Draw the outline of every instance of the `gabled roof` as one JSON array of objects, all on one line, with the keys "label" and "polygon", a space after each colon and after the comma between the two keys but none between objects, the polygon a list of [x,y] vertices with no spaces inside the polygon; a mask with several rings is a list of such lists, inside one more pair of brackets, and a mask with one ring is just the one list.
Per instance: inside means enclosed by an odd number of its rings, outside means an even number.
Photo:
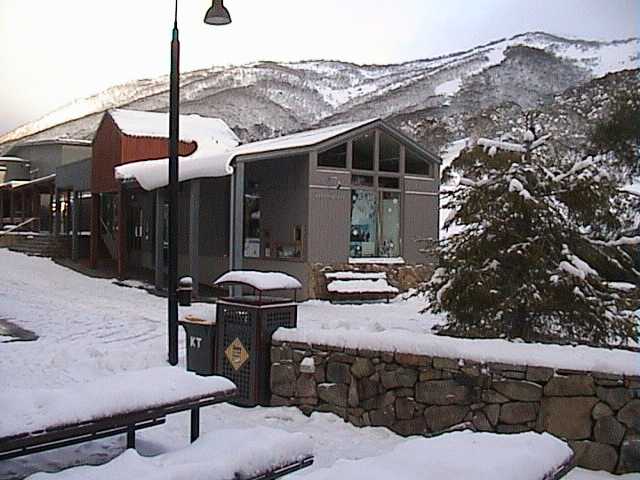
[{"label": "gabled roof", "polygon": [[360,128],[379,121],[379,119],[376,118],[368,120],[343,124],[291,134],[271,139],[240,145],[231,151],[234,157],[242,155],[271,152],[296,148],[312,147]]},{"label": "gabled roof", "polygon": [[[441,163],[440,158],[436,155],[428,151],[400,132],[387,125],[378,118],[349,123],[291,134],[272,139],[254,142],[206,155],[198,155],[198,149],[193,155],[180,158],[179,182],[197,178],[218,177],[229,175],[233,173],[232,162],[241,157],[258,156],[293,151],[300,153],[313,148],[320,148],[325,144],[348,138],[359,134],[364,130],[372,128],[379,128],[394,136],[398,140],[407,144],[432,162]],[[168,159],[129,163],[116,167],[116,178],[123,180],[134,179],[146,190],[151,190],[168,185]]]},{"label": "gabled roof", "polygon": [[44,183],[55,180],[56,174],[51,174],[46,176],[31,180],[14,180],[4,183],[0,184],[0,188],[11,189],[17,189],[23,187]]},{"label": "gabled roof", "polygon": [[91,140],[85,140],[62,137],[57,138],[34,140],[30,140],[20,141],[11,147],[10,151],[16,148],[26,146],[49,145],[58,145],[81,146],[91,146]]}]

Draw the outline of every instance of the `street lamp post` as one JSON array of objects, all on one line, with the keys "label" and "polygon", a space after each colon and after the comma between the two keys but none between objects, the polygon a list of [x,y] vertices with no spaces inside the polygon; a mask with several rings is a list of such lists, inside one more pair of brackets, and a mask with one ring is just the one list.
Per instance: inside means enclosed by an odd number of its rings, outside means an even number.
[{"label": "street lamp post", "polygon": [[[178,193],[179,177],[178,154],[179,132],[179,62],[180,52],[179,33],[177,21],[178,0],[175,0],[174,21],[171,46],[171,59],[169,105],[169,193],[168,230],[168,277],[168,360],[171,365],[176,365],[178,361],[178,304],[177,300],[178,270]],[[205,14],[204,22],[211,25],[225,25],[232,22],[228,11],[223,5],[223,0],[213,0],[212,5]]]}]

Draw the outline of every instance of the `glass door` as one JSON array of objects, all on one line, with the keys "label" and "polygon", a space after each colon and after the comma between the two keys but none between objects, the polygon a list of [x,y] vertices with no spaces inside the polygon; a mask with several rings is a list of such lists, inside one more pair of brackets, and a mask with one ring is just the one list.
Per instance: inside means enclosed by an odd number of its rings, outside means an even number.
[{"label": "glass door", "polygon": [[350,238],[350,257],[373,257],[377,255],[376,250],[378,226],[378,205],[376,192],[372,190],[363,190],[353,189],[352,194],[351,227]]},{"label": "glass door", "polygon": [[381,229],[379,253],[381,257],[400,257],[400,193],[383,191],[380,194],[381,199],[380,204],[381,212],[380,216],[381,222]]}]

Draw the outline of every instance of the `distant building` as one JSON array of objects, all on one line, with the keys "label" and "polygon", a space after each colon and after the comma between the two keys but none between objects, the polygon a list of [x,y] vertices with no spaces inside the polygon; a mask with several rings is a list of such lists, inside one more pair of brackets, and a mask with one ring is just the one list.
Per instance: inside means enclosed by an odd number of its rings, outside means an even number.
[{"label": "distant building", "polygon": [[0,157],[0,228],[10,225],[29,223],[24,227],[32,231],[51,231],[53,227],[53,212],[59,208],[62,217],[68,204],[62,199],[56,202],[56,172],[57,168],[91,157],[91,142],[80,140],[62,138],[36,141],[19,142],[9,149],[4,157]]}]

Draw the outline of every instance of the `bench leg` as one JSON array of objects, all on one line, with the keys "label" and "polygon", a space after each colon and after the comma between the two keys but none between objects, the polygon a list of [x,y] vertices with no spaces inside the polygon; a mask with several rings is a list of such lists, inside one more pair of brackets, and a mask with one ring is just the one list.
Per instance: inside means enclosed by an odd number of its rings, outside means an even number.
[{"label": "bench leg", "polygon": [[200,426],[199,421],[200,423],[199,407],[191,409],[191,443],[198,439],[199,435]]},{"label": "bench leg", "polygon": [[127,429],[126,440],[126,448],[129,449],[135,449],[135,427],[130,427]]}]

